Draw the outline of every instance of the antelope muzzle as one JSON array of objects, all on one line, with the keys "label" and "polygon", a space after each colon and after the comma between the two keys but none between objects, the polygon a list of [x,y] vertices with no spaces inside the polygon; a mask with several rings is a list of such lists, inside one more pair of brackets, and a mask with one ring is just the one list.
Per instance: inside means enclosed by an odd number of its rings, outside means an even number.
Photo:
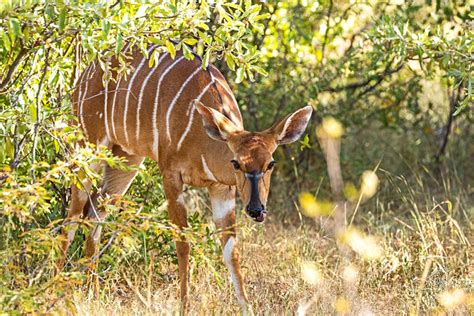
[{"label": "antelope muzzle", "polygon": [[257,222],[262,222],[265,220],[266,214],[265,206],[262,203],[260,199],[259,188],[259,182],[264,173],[258,172],[254,172],[252,173],[246,173],[245,176],[249,180],[251,185],[251,189],[250,200],[246,208],[247,214]]}]

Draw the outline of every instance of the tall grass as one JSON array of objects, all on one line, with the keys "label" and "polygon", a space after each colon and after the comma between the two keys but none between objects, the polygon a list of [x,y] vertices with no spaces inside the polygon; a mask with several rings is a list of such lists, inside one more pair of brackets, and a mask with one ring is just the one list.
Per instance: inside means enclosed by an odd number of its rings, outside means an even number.
[{"label": "tall grass", "polygon": [[[297,210],[296,195],[288,195],[287,184],[278,179],[274,181],[270,206],[272,213],[265,225],[255,224],[239,212],[239,247],[242,254],[242,268],[253,310],[256,314],[359,314],[363,315],[426,314],[468,314],[474,312],[473,223],[472,185],[461,171],[469,169],[465,162],[452,169],[455,157],[451,156],[441,170],[431,171],[420,162],[412,160],[403,173],[382,161],[377,173],[380,180],[379,192],[358,210],[353,222],[362,236],[370,236],[381,251],[377,257],[368,259],[355,252],[342,252],[338,241],[321,229],[318,222],[304,217]],[[124,315],[135,314],[176,314],[179,309],[177,267],[173,257],[159,257],[152,252],[143,256],[149,259],[118,269],[114,276],[103,280],[101,297],[94,296],[92,290],[83,285],[74,287],[68,305],[65,300],[58,305],[59,311],[67,313]],[[207,197],[199,191],[188,193],[188,208],[201,217],[208,232],[206,239],[195,239],[191,268],[191,314],[235,314],[239,312],[227,272],[222,262],[216,234],[212,232]],[[324,190],[317,189],[328,185],[324,177],[315,188],[316,196],[324,195]],[[408,164],[407,159],[399,164]]]}]

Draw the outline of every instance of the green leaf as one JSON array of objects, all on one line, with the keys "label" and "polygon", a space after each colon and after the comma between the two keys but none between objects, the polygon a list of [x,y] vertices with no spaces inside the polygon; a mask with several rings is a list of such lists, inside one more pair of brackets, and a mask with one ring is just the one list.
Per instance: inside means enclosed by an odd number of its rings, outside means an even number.
[{"label": "green leaf", "polygon": [[267,76],[268,75],[267,71],[260,67],[255,65],[252,65],[252,70],[264,76]]},{"label": "green leaf", "polygon": [[56,138],[55,140],[54,138],[53,144],[54,143],[55,152],[58,153],[59,153],[60,149],[59,143]]},{"label": "green leaf", "polygon": [[210,30],[209,29],[208,25],[203,22],[199,22],[198,25],[199,27],[206,31]]},{"label": "green leaf", "polygon": [[193,60],[194,59],[194,55],[192,51],[189,47],[189,46],[184,43],[182,43],[183,55],[184,53],[185,58],[189,60]]},{"label": "green leaf", "polygon": [[232,18],[228,15],[224,8],[220,5],[216,5],[216,9],[218,12],[221,19],[223,18],[224,19],[228,22],[233,22]]},{"label": "green leaf", "polygon": [[6,144],[5,153],[7,158],[13,158],[14,154],[14,145],[10,138],[11,137],[6,137]]},{"label": "green leaf", "polygon": [[305,149],[306,148],[311,148],[311,146],[309,142],[309,137],[307,133],[301,141],[300,139],[300,149],[301,151]]},{"label": "green leaf", "polygon": [[21,30],[20,22],[15,18],[10,18],[9,20],[10,28],[14,36],[14,38],[19,37],[22,35]]},{"label": "green leaf", "polygon": [[210,50],[207,50],[204,56],[203,55],[202,65],[203,69],[207,69],[209,62],[210,54]]},{"label": "green leaf", "polygon": [[170,3],[169,5],[168,5],[170,9],[171,9],[173,14],[175,14],[177,11],[177,7],[174,5]]},{"label": "green leaf", "polygon": [[36,109],[35,102],[30,102],[29,109],[30,107],[30,121],[32,122],[36,122],[37,118],[37,113]]},{"label": "green leaf", "polygon": [[249,70],[248,68],[246,72],[248,77],[251,82],[254,82],[255,80],[254,76],[252,72],[251,70],[250,72],[250,68]]},{"label": "green leaf", "polygon": [[393,29],[394,29],[395,33],[399,36],[400,39],[404,40],[404,38],[398,27],[398,26],[395,25]]},{"label": "green leaf", "polygon": [[235,71],[235,58],[231,52],[225,52],[225,60],[228,67],[233,71]]},{"label": "green leaf", "polygon": [[174,43],[173,43],[169,40],[166,41],[166,46],[169,53],[173,60],[175,58],[176,54],[176,49]]},{"label": "green leaf", "polygon": [[198,41],[197,39],[193,38],[187,38],[182,41],[187,44],[192,46],[196,44]]},{"label": "green leaf", "polygon": [[59,18],[59,30],[62,31],[64,30],[66,25],[67,9],[66,7],[63,7],[60,13]]},{"label": "green leaf", "polygon": [[254,23],[253,26],[257,32],[263,35],[264,33],[264,25],[260,23]]},{"label": "green leaf", "polygon": [[104,19],[102,22],[102,31],[103,39],[106,39],[109,34],[111,26],[110,22],[109,21]]},{"label": "green leaf", "polygon": [[250,9],[252,5],[252,1],[250,0],[245,0],[245,10],[249,10]]},{"label": "green leaf", "polygon": [[223,5],[229,7],[230,7],[239,11],[243,12],[243,10],[239,5],[229,2],[228,3],[224,3]]},{"label": "green leaf", "polygon": [[116,39],[116,48],[115,53],[118,54],[120,53],[123,47],[123,41],[122,34],[120,33],[118,33]]},{"label": "green leaf", "polygon": [[45,8],[45,13],[48,17],[49,19],[53,20],[54,18],[54,7],[51,5],[47,5]]},{"label": "green leaf", "polygon": [[59,79],[59,72],[57,68],[54,68],[51,73],[48,81],[48,85],[54,87],[56,87],[56,85]]},{"label": "green leaf", "polygon": [[200,56],[202,56],[204,51],[204,46],[202,42],[200,41],[197,46],[196,49],[196,53]]},{"label": "green leaf", "polygon": [[243,81],[245,77],[245,69],[243,67],[239,67],[241,68],[238,68],[237,72],[236,83],[239,83]]},{"label": "green leaf", "polygon": [[164,43],[164,42],[161,38],[157,37],[152,37],[148,39],[150,43],[161,45],[165,44]]},{"label": "green leaf", "polygon": [[271,14],[269,13],[264,13],[266,14],[262,14],[257,16],[253,19],[253,22],[256,22],[260,20],[270,18]]},{"label": "green leaf", "polygon": [[4,48],[8,51],[12,50],[11,49],[11,42],[10,38],[7,33],[3,32],[2,35],[2,39],[4,44]]},{"label": "green leaf", "polygon": [[151,54],[148,60],[148,65],[150,68],[154,66],[153,65],[157,64],[159,57],[159,52],[155,49]]}]

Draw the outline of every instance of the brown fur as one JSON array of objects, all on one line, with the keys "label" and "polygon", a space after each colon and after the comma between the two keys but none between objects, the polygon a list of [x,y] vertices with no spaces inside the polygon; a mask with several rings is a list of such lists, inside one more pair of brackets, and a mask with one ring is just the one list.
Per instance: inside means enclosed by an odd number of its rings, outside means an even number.
[{"label": "brown fur", "polygon": [[[129,89],[129,84],[135,74],[133,70],[130,76],[108,84],[106,96],[102,81],[103,72],[95,63],[86,69],[73,96],[74,112],[78,117],[89,142],[106,145],[116,155],[125,157],[130,165],[141,164],[145,156],[156,160],[162,173],[170,220],[179,227],[187,227],[186,209],[182,197],[184,184],[200,187],[207,187],[210,193],[216,226],[225,231],[221,238],[222,246],[230,252],[226,262],[232,274],[239,303],[246,305],[247,299],[239,266],[237,249],[234,245],[235,239],[235,186],[239,191],[245,205],[249,200],[250,185],[244,176],[244,172],[266,172],[259,183],[261,201],[266,205],[270,184],[271,170],[266,170],[272,159],[272,154],[280,142],[286,128],[294,134],[302,133],[311,113],[308,107],[294,113],[298,118],[286,124],[290,115],[265,132],[253,133],[244,131],[241,114],[224,78],[213,65],[207,70],[202,69],[200,59],[177,61],[183,55],[179,53],[174,60],[167,56],[162,60],[149,80],[144,91],[140,112],[138,112],[139,93],[143,83],[152,70],[147,63],[137,72]],[[91,183],[83,183],[84,191],[72,187],[72,201],[67,220],[71,221],[83,214],[99,222],[105,219],[106,214],[97,208],[97,192],[91,192]],[[101,194],[124,194],[135,176],[135,171],[121,171],[105,166],[104,178],[99,190]],[[176,240],[182,301],[186,302],[188,291],[188,270],[189,244],[184,240]],[[100,236],[100,226],[95,226],[86,242],[86,254],[91,256],[95,255]],[[58,266],[63,267],[65,257],[76,227],[67,224],[63,234],[63,256]],[[154,152],[154,102],[160,76],[164,78],[161,83],[156,114],[156,126],[158,130],[158,148]],[[167,121],[168,111],[176,95],[190,75],[199,69],[198,74],[189,81],[169,114],[169,127]],[[139,52],[134,52],[131,63],[132,69],[137,69],[143,57]],[[242,165],[241,170],[233,170],[230,159],[236,159]],[[137,115],[140,124],[139,137],[135,138]],[[199,102],[193,102],[205,88],[209,87]],[[130,90],[128,107],[125,114],[127,90]],[[173,68],[163,77],[173,63]],[[188,128],[190,132],[182,138]],[[212,77],[217,81],[213,84]]]}]

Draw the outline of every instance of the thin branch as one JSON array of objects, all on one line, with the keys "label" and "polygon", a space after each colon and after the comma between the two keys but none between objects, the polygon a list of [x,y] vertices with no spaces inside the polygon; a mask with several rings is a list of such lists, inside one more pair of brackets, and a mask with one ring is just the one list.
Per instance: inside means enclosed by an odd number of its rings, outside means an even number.
[{"label": "thin branch", "polygon": [[121,0],[117,0],[115,3],[110,6],[109,5],[109,9],[112,9],[116,6],[121,3]]},{"label": "thin branch", "polygon": [[326,88],[322,89],[322,91],[335,92],[339,92],[347,90],[353,90],[364,87],[368,86],[375,79],[376,83],[368,88],[370,90],[363,93],[364,94],[370,91],[383,81],[386,77],[398,72],[403,68],[404,64],[399,65],[397,68],[391,70],[390,65],[380,74],[374,75],[363,81],[349,84],[343,86],[333,87],[329,86]]},{"label": "thin branch", "polygon": [[326,28],[323,42],[321,58],[321,65],[323,65],[325,60],[325,53],[328,37],[329,32],[330,22],[331,17],[333,8],[333,0],[330,0],[330,2],[327,17]]},{"label": "thin branch", "polygon": [[13,75],[21,61],[28,51],[28,49],[22,46],[20,50],[15,59],[9,68],[7,73],[6,75],[0,84],[0,94],[5,92],[8,85]]},{"label": "thin branch", "polygon": [[440,159],[444,154],[447,146],[452,125],[454,118],[454,114],[456,110],[457,106],[459,102],[463,85],[459,85],[456,91],[453,91],[453,92],[450,98],[450,109],[448,119],[446,125],[444,129],[444,133],[443,137],[442,142],[435,156],[435,160],[438,164],[440,160]]},{"label": "thin branch", "polygon": [[[45,78],[49,67],[49,56],[50,48],[46,49],[44,66],[42,75],[39,82],[38,87],[36,98],[36,122],[34,126],[33,139],[33,144],[31,153],[32,155],[32,165],[34,165],[36,157],[36,152],[37,138],[38,130],[40,122],[40,114],[41,94],[44,83]],[[32,176],[33,181],[36,181],[35,174],[35,168],[31,168]]]}]

